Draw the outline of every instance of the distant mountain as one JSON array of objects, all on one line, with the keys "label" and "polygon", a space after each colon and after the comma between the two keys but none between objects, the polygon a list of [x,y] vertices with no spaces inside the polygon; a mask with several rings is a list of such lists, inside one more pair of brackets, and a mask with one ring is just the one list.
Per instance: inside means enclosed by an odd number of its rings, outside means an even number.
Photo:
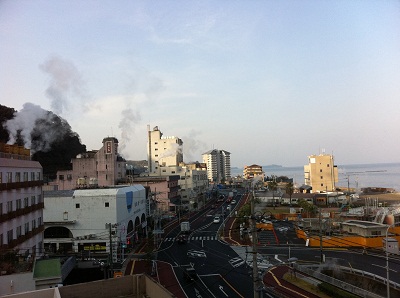
[{"label": "distant mountain", "polygon": [[283,168],[283,166],[281,165],[272,164],[270,165],[265,165],[261,167],[266,168],[275,168],[273,169],[279,168]]}]

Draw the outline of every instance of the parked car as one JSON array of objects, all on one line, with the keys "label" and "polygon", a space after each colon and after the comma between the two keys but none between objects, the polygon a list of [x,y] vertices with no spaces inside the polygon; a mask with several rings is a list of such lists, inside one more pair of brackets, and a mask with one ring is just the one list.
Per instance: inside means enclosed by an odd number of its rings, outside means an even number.
[{"label": "parked car", "polygon": [[186,280],[189,281],[195,281],[193,280],[197,279],[197,274],[194,268],[192,267],[187,267],[186,269],[185,267],[184,275]]},{"label": "parked car", "polygon": [[231,206],[228,205],[226,209],[229,211],[231,210]]},{"label": "parked car", "polygon": [[215,216],[213,222],[216,223],[220,223],[220,217],[219,216]]},{"label": "parked car", "polygon": [[233,205],[236,204],[236,200],[233,200],[229,203]]}]

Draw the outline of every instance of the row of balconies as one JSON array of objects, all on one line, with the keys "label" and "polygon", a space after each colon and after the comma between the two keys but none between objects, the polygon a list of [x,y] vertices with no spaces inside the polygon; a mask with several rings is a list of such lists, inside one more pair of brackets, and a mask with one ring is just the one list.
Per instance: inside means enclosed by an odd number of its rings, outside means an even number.
[{"label": "row of balconies", "polygon": [[34,187],[41,186],[44,184],[42,179],[37,181],[32,181],[18,182],[4,183],[0,183],[0,191],[3,191],[17,189],[21,188]]},{"label": "row of balconies", "polygon": [[43,232],[44,230],[44,225],[42,225],[34,229],[23,235],[20,235],[17,239],[13,239],[10,243],[6,244],[4,244],[0,247],[0,251],[3,250],[5,250],[12,249],[35,236],[36,235]]},{"label": "row of balconies", "polygon": [[43,202],[30,206],[26,207],[0,215],[0,223],[11,220],[20,216],[21,216],[32,213],[32,212],[43,209],[44,207],[44,202]]}]

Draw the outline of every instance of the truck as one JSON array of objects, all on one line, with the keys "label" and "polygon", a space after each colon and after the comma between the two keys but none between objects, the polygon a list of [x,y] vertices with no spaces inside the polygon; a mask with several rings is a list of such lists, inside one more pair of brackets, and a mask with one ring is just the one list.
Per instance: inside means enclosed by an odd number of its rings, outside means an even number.
[{"label": "truck", "polygon": [[188,233],[190,232],[190,223],[187,221],[183,221],[185,222],[181,222],[181,233],[189,234]]}]

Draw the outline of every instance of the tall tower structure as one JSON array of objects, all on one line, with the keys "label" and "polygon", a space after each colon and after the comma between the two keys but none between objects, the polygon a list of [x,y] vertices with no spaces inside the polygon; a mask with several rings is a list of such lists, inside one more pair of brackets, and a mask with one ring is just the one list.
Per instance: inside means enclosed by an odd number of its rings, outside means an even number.
[{"label": "tall tower structure", "polygon": [[180,138],[173,136],[163,136],[157,125],[151,131],[148,125],[148,168],[150,174],[158,173],[160,167],[177,166],[183,161],[183,157],[182,148],[183,142]]},{"label": "tall tower structure", "polygon": [[227,180],[231,178],[231,169],[230,156],[230,152],[223,150],[213,149],[202,154],[203,158],[203,162],[207,165],[207,174],[209,181],[220,182],[223,180]]},{"label": "tall tower structure", "polygon": [[337,167],[334,163],[334,159],[333,155],[323,154],[318,155],[312,155],[308,157],[309,164],[304,166],[304,170],[305,184],[312,187],[312,192],[335,191],[338,180],[338,172]]}]

